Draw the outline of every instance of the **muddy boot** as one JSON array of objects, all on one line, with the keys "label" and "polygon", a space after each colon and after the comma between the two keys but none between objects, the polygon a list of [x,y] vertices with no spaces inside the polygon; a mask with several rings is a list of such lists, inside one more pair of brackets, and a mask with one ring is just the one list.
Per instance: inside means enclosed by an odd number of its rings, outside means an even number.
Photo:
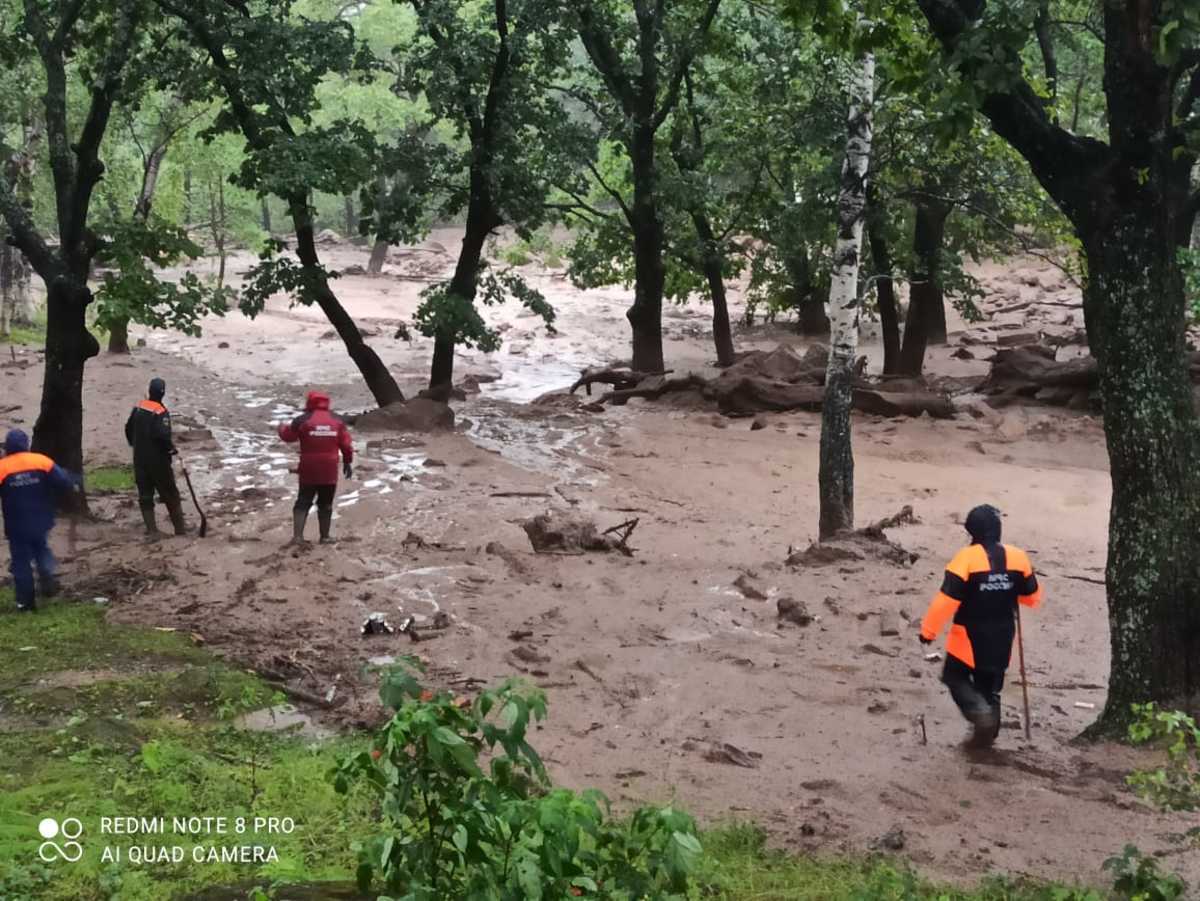
[{"label": "muddy boot", "polygon": [[184,518],[182,510],[182,505],[180,500],[166,503],[170,519],[176,536],[186,535],[188,531]]},{"label": "muddy boot", "polygon": [[973,732],[970,738],[965,742],[965,747],[972,750],[981,750],[991,748],[999,734],[999,711],[989,708],[970,717],[973,727]]},{"label": "muddy boot", "polygon": [[331,544],[336,542],[330,536],[332,517],[332,509],[324,509],[318,508],[318,518],[321,544]]},{"label": "muddy boot", "polygon": [[308,514],[307,511],[293,510],[293,536],[291,544],[296,545],[303,544],[305,540],[303,535]]},{"label": "muddy boot", "polygon": [[154,508],[150,508],[142,508],[141,511],[145,527],[145,530],[148,540],[156,540],[161,536],[156,523]]}]

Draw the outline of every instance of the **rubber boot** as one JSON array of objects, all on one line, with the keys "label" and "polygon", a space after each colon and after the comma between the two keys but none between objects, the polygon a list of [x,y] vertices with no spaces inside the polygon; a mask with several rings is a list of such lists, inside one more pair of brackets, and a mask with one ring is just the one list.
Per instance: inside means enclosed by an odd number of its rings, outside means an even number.
[{"label": "rubber boot", "polygon": [[182,509],[182,504],[180,500],[176,500],[167,502],[168,513],[174,529],[174,535],[179,536],[186,535],[188,532]]},{"label": "rubber boot", "polygon": [[307,511],[293,510],[293,533],[292,544],[298,545],[304,543],[303,533],[308,515]]},{"label": "rubber boot", "polygon": [[323,509],[318,507],[318,519],[321,544],[330,544],[335,543],[330,534],[331,530],[332,512],[332,508]]},{"label": "rubber boot", "polygon": [[973,725],[973,732],[965,746],[973,750],[981,750],[991,748],[998,736],[1000,724],[999,711],[989,707],[986,711],[981,711],[971,716],[970,719]]},{"label": "rubber boot", "polygon": [[157,539],[160,535],[156,522],[154,508],[142,508],[141,511],[145,527],[146,535],[151,539]]}]

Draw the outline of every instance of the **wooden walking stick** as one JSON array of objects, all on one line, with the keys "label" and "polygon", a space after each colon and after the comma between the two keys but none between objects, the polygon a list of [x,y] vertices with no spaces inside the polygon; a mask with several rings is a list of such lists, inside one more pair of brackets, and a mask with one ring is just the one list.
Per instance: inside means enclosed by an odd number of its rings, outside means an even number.
[{"label": "wooden walking stick", "polygon": [[1024,732],[1027,740],[1031,740],[1031,725],[1028,683],[1025,664],[1023,635],[1020,610],[1020,602],[1016,606],[1016,617],[1019,652],[1019,662],[1023,694],[1024,710]]}]

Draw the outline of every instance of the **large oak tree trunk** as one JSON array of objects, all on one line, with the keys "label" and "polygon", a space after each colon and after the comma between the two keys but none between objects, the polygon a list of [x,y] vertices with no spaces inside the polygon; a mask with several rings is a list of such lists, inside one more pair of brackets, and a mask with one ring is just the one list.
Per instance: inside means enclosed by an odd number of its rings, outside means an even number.
[{"label": "large oak tree trunk", "polygon": [[851,414],[861,308],[858,280],[866,199],[866,182],[872,142],[872,107],[874,88],[874,56],[866,53],[852,88],[847,122],[848,133],[838,201],[838,228],[830,293],[831,339],[823,406],[819,458],[819,535],[823,540],[854,526],[854,463],[851,433]]},{"label": "large oak tree trunk", "polygon": [[[485,171],[475,171],[471,175],[472,191],[463,239],[454,274],[448,287],[448,293],[469,307],[475,299],[483,250],[489,235],[502,223],[491,201]],[[429,386],[430,390],[450,386],[453,381],[455,337],[452,333],[446,335],[436,334]]]},{"label": "large oak tree trunk", "polygon": [[342,340],[349,355],[357,367],[376,402],[380,407],[404,400],[404,396],[390,371],[372,348],[367,344],[353,319],[330,288],[321,270],[315,242],[313,221],[306,201],[301,198],[291,200],[289,205],[296,233],[298,255],[302,265],[309,270],[316,301]]},{"label": "large oak tree trunk", "polygon": [[883,371],[885,375],[897,374],[899,370],[900,338],[898,309],[892,272],[893,262],[885,228],[886,213],[876,193],[868,188],[869,205],[866,222],[881,329],[884,354]]},{"label": "large oak tree trunk", "polygon": [[1154,699],[1181,706],[1194,701],[1200,669],[1200,461],[1200,431],[1187,372],[1187,352],[1182,325],[1184,304],[1182,280],[1165,216],[1153,208],[1121,210],[1112,225],[1084,240],[1089,275],[1084,298],[1089,343],[1098,365],[1112,487],[1106,579],[1112,647],[1109,693],[1104,719],[1118,730],[1128,720],[1131,703]]},{"label": "large oak tree trunk", "polygon": [[940,256],[944,242],[945,224],[950,209],[942,205],[922,202],[916,205],[913,246],[915,265],[911,281],[910,298],[899,362],[899,373],[916,377],[921,374],[927,346],[932,343],[946,343],[945,303],[940,273]]},{"label": "large oak tree trunk", "polygon": [[33,449],[50,457],[69,471],[79,473],[83,471],[82,446],[83,416],[82,390],[85,362],[99,353],[99,344],[86,327],[85,314],[92,297],[84,279],[61,274],[48,283],[45,364],[40,411],[34,426]]},{"label": "large oak tree trunk", "polygon": [[662,305],[665,286],[664,230],[658,205],[654,129],[648,125],[640,124],[635,129],[630,151],[633,169],[634,195],[632,222],[634,233],[635,279],[635,301],[626,314],[632,328],[632,369],[642,372],[661,372],[665,369],[662,339]]}]

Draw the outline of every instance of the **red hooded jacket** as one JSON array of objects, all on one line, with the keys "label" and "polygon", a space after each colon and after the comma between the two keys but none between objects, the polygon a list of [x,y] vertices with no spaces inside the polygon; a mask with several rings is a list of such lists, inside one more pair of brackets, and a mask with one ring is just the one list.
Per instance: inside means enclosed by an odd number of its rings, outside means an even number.
[{"label": "red hooded jacket", "polygon": [[335,485],[339,480],[339,451],[347,464],[353,461],[353,449],[351,435],[343,421],[329,410],[330,402],[328,395],[314,390],[307,395],[306,412],[288,424],[279,425],[278,436],[288,443],[300,441],[299,483],[304,486]]}]

